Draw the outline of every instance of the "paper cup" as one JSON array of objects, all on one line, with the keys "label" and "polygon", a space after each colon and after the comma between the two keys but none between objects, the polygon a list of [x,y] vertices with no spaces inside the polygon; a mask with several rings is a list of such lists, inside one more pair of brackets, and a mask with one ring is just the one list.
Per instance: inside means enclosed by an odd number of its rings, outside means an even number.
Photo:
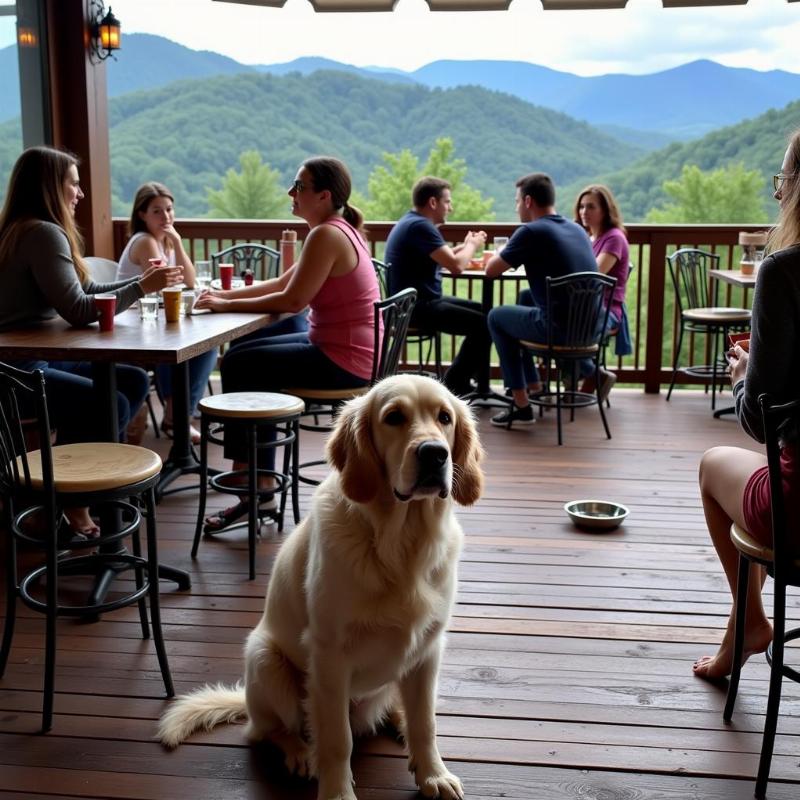
[{"label": "paper cup", "polygon": [[112,294],[98,294],[94,296],[96,305],[99,315],[99,327],[101,332],[108,332],[113,330],[114,326],[116,303],[116,296]]},{"label": "paper cup", "polygon": [[167,322],[179,322],[182,309],[182,290],[178,287],[167,287],[162,290],[162,294],[164,302],[164,307],[165,317]]},{"label": "paper cup", "polygon": [[220,277],[221,288],[224,290],[230,290],[231,288],[234,268],[234,264],[219,264],[218,266]]}]

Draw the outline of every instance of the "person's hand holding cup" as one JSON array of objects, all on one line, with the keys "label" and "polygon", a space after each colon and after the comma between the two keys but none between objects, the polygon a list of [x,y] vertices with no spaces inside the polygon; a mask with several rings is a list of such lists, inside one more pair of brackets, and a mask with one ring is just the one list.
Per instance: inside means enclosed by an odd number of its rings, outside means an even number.
[{"label": "person's hand holding cup", "polygon": [[139,282],[144,294],[148,294],[159,291],[167,287],[176,286],[183,282],[183,268],[179,266],[169,266],[164,264],[162,259],[162,264],[158,265],[151,265],[142,275]]},{"label": "person's hand holding cup", "polygon": [[726,354],[729,365],[730,376],[732,384],[734,385],[745,377],[749,356],[750,332],[743,332],[729,335],[730,350]]}]

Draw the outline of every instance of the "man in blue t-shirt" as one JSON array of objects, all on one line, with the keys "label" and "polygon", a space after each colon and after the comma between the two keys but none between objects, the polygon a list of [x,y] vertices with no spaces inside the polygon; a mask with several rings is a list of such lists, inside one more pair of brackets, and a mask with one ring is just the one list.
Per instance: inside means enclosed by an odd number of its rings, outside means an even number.
[{"label": "man in blue t-shirt", "polygon": [[489,314],[488,325],[499,356],[505,384],[511,391],[514,401],[512,408],[492,418],[492,424],[506,427],[509,421],[528,425],[534,422],[533,410],[528,400],[528,394],[542,391],[541,382],[532,357],[518,345],[522,339],[543,341],[547,334],[546,277],[556,277],[579,272],[597,272],[597,266],[589,238],[582,227],[555,212],[555,189],[551,178],[543,173],[532,173],[519,179],[516,184],[516,210],[523,225],[516,230],[503,250],[491,258],[486,269],[487,276],[496,277],[509,269],[524,265],[534,306],[511,305],[494,308]]},{"label": "man in blue t-shirt", "polygon": [[463,395],[471,391],[470,381],[488,361],[491,341],[480,303],[466,299],[442,295],[441,268],[447,269],[452,275],[459,275],[468,265],[476,250],[485,243],[486,235],[484,231],[468,232],[463,243],[451,248],[445,241],[438,229],[452,210],[451,191],[448,181],[433,177],[423,177],[415,185],[412,192],[413,209],[399,220],[388,236],[385,253],[387,268],[387,289],[392,295],[406,288],[416,288],[418,295],[411,324],[425,331],[438,331],[465,336],[464,340],[444,378],[444,382],[454,394]]}]

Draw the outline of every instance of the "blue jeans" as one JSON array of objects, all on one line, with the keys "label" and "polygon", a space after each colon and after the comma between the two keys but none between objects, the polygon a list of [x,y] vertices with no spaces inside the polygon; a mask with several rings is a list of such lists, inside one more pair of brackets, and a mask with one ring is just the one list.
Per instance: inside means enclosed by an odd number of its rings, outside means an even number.
[{"label": "blue jeans", "polygon": [[[221,368],[223,392],[261,391],[266,392],[278,392],[287,387],[299,387],[331,389],[366,386],[369,381],[348,372],[326,357],[318,347],[310,343],[306,332],[257,339],[237,340],[224,356]],[[240,463],[247,460],[247,446],[243,427],[226,423],[224,456]],[[259,468],[274,469],[275,449],[259,450]],[[258,441],[272,441],[275,436],[274,428],[264,426]]]},{"label": "blue jeans", "polygon": [[512,390],[525,388],[526,385],[540,383],[540,377],[530,353],[523,349],[519,343],[521,339],[544,341],[547,335],[547,320],[543,309],[537,306],[505,305],[492,309],[488,316],[488,327],[498,353],[505,385]]},{"label": "blue jeans", "polygon": [[[189,385],[190,413],[194,413],[198,402],[202,398],[210,376],[217,362],[219,352],[216,348],[190,359],[188,363]],[[165,399],[172,396],[172,365],[163,364],[156,367],[156,379],[159,390]]]},{"label": "blue jeans", "polygon": [[[45,388],[50,426],[57,431],[57,444],[98,441],[98,419],[104,419],[108,413],[106,406],[107,398],[98,396],[92,378],[92,365],[88,362],[66,361],[34,361],[17,361],[11,365],[27,370],[42,369],[45,376]],[[149,390],[149,377],[144,369],[128,365],[116,365],[117,394],[117,410],[119,422],[118,436],[120,441],[125,441],[125,433],[130,420],[143,404]]]}]

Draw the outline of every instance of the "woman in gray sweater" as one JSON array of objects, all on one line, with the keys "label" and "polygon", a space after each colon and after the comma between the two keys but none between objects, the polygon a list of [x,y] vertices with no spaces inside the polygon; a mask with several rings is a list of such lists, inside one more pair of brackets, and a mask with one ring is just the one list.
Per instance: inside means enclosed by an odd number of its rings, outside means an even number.
[{"label": "woman in gray sweater", "polygon": [[[754,298],[749,352],[737,344],[729,357],[737,417],[744,431],[759,443],[765,439],[757,398],[767,392],[778,402],[786,402],[800,398],[800,129],[792,136],[779,174],[774,177],[775,198],[780,204],[779,225],[770,233],[769,254],[759,268]],[[704,454],[700,468],[700,486],[705,515],[712,540],[725,572],[734,601],[736,596],[738,554],[730,539],[730,527],[733,520],[764,545],[772,546],[769,484],[764,453],[733,447],[715,447]],[[762,567],[751,563],[745,627],[744,657],[765,651],[772,638],[772,628],[763,607],[760,591],[766,577]],[[703,657],[694,664],[694,675],[712,680],[729,675],[732,666],[735,612],[733,608],[717,655]],[[782,449],[782,468],[787,500],[795,508],[800,501],[800,475],[795,442],[789,442]]]},{"label": "woman in gray sweater", "polygon": [[[82,255],[82,241],[74,220],[75,207],[84,195],[80,187],[77,160],[68,153],[45,147],[34,147],[22,153],[12,171],[0,219],[0,330],[20,328],[59,316],[74,326],[87,325],[99,319],[94,294],[106,293],[116,294],[118,312],[126,308],[143,295],[181,281],[181,268],[153,268],[138,278],[103,284],[92,282]],[[95,438],[96,420],[101,413],[91,377],[91,365],[85,362],[13,361],[14,366],[24,369],[42,369],[45,373],[48,407],[59,443],[89,441]],[[136,367],[121,365],[117,367],[119,430],[121,439],[132,416],[143,403],[150,386],[146,371]],[[97,529],[84,508],[67,515],[73,530],[82,533],[95,533]]]}]

